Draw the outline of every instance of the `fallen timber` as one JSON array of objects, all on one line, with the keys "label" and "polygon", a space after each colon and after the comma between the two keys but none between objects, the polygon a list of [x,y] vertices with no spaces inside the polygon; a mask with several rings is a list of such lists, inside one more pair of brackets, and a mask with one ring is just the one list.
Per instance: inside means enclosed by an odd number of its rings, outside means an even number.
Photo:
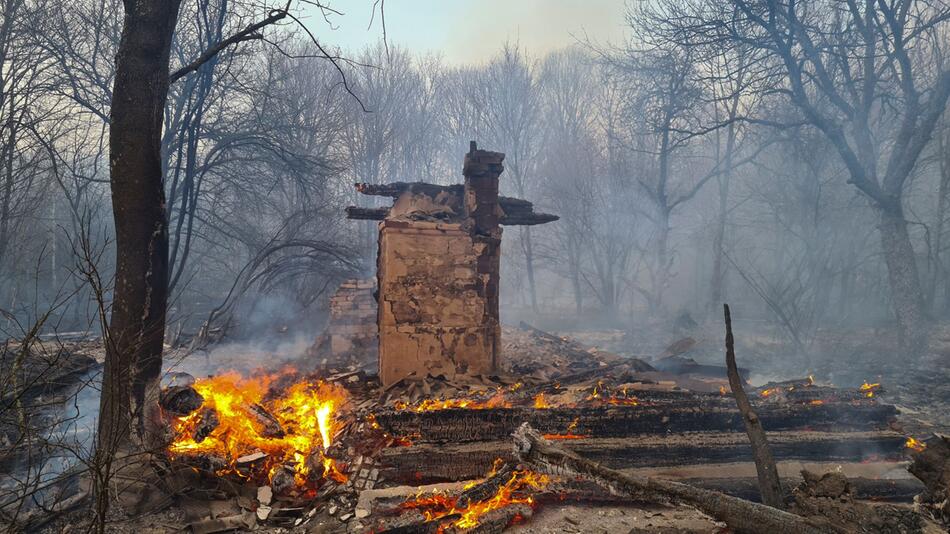
[{"label": "fallen timber", "polygon": [[[674,402],[648,401],[650,396],[638,394],[642,403],[635,406],[611,406],[537,409],[525,407],[473,409],[450,409],[418,412],[409,410],[378,413],[376,419],[383,429],[397,437],[411,437],[413,443],[462,443],[506,439],[522,423],[527,422],[544,434],[562,434],[570,427],[573,435],[615,438],[651,434],[695,432],[742,432],[744,428],[741,415],[731,398],[714,395],[682,394],[682,400]],[[816,404],[762,403],[755,408],[763,425],[769,432],[807,429],[832,431],[884,429],[897,412],[895,407],[870,400]]]},{"label": "fallen timber", "polygon": [[685,504],[696,508],[724,522],[735,531],[748,533],[765,532],[784,534],[845,532],[841,528],[822,522],[716,492],[666,480],[628,475],[599,465],[548,441],[525,423],[514,433],[515,453],[519,460],[538,470],[557,476],[573,476],[582,477],[597,483],[612,493],[627,496],[633,499],[660,504]]},{"label": "fallen timber", "polygon": [[[684,433],[680,434],[653,434],[620,438],[585,438],[568,440],[568,447],[583,456],[613,469],[733,463],[747,461],[752,456],[749,442],[742,433]],[[490,469],[496,457],[509,462],[514,461],[509,439],[452,445],[415,444],[410,446],[384,449],[380,457],[380,475],[388,481],[400,484],[423,484],[460,481],[476,478]],[[770,433],[770,440],[775,457],[780,461],[857,463],[864,462],[897,462],[905,457],[904,436],[893,431],[833,432],[790,431]],[[874,497],[891,497],[891,484],[882,484],[879,490],[868,484],[868,494]],[[745,486],[739,486],[745,493]]]}]

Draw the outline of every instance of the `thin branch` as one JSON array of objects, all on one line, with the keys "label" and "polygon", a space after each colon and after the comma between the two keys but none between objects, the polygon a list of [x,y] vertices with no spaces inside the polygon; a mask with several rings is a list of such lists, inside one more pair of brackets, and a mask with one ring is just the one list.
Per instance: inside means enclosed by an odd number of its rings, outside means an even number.
[{"label": "thin branch", "polygon": [[173,83],[190,73],[198,70],[201,66],[209,61],[222,51],[228,47],[244,41],[257,40],[263,39],[263,35],[258,31],[265,27],[276,23],[290,15],[289,14],[290,3],[283,9],[271,11],[268,17],[258,22],[248,26],[239,32],[219,42],[208,49],[196,59],[187,65],[177,70],[170,75],[169,83]]}]

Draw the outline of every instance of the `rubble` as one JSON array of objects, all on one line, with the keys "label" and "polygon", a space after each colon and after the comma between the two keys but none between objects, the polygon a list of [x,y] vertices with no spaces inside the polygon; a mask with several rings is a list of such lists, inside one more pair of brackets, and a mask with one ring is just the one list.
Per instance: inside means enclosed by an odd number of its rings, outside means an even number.
[{"label": "rubble", "polygon": [[[681,473],[690,468],[722,466],[726,473],[715,478],[692,478],[688,483],[748,499],[757,499],[754,471],[736,469],[748,456],[748,444],[733,397],[718,390],[726,377],[695,378],[695,373],[678,374],[656,370],[652,363],[586,347],[573,340],[525,325],[505,329],[511,361],[500,361],[501,372],[493,374],[412,374],[384,387],[360,369],[338,369],[311,376],[285,375],[268,383],[285,391],[304,381],[338,385],[347,389],[346,409],[339,412],[329,448],[316,448],[307,459],[309,483],[299,481],[291,464],[257,456],[254,465],[272,465],[267,482],[238,482],[239,506],[261,525],[294,527],[312,523],[314,529],[331,528],[393,532],[453,531],[469,507],[484,506],[470,532],[501,532],[511,521],[524,520],[536,513],[535,508],[566,501],[586,503],[613,502],[618,498],[590,486],[561,481],[519,493],[514,502],[504,501],[504,506],[488,505],[516,471],[522,471],[511,451],[509,434],[526,420],[552,438],[572,438],[562,444],[608,468],[643,469],[665,467]],[[920,490],[901,479],[869,474],[906,457],[905,436],[888,428],[895,409],[879,402],[880,386],[846,389],[831,387],[809,378],[768,384],[749,390],[750,400],[768,433],[783,483],[791,487],[800,481],[788,479],[789,464],[832,462],[869,475],[850,480],[854,498],[900,499]],[[425,513],[402,505],[429,494],[424,483],[447,482]],[[268,413],[280,420],[289,440],[295,430],[270,403],[262,402]],[[222,475],[208,473],[206,483],[217,483]],[[323,459],[332,459],[333,470],[324,471]],[[498,459],[510,465],[491,472]],[[521,369],[520,377],[505,370]]]},{"label": "rubble", "polygon": [[316,359],[325,367],[337,367],[351,365],[359,367],[376,367],[378,358],[377,302],[374,295],[376,288],[375,279],[350,279],[343,282],[329,300],[330,315],[326,331],[309,352],[309,356]]}]

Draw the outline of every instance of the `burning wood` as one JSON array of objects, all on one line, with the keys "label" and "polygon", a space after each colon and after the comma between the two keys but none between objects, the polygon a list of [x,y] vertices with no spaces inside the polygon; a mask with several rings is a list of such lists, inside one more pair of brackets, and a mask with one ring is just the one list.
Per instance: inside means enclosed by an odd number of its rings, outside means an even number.
[{"label": "burning wood", "polygon": [[[490,514],[499,510],[518,505],[531,506],[535,501],[533,492],[541,490],[551,482],[548,476],[525,469],[505,466],[491,472],[485,480],[465,489],[461,494],[454,496],[438,493],[419,496],[402,504],[403,508],[421,510],[426,522],[438,522],[443,526],[450,526],[461,529],[469,529],[477,526]],[[502,526],[506,525],[511,518],[507,518]]]},{"label": "burning wood", "polygon": [[[282,375],[269,375],[247,379],[233,373],[196,381],[193,387],[203,400],[202,407],[174,420],[175,437],[168,449],[173,457],[217,456],[225,459],[234,473],[272,481],[277,478],[278,485],[286,486],[288,477],[294,486],[307,487],[324,478],[345,479],[333,459],[326,455],[339,424],[337,417],[339,409],[348,401],[346,391],[338,385],[300,379],[272,395],[267,395],[270,385]],[[255,465],[252,473],[238,472],[238,458],[260,452],[260,466]],[[319,477],[308,476],[315,470],[314,461],[307,459],[318,457]]]},{"label": "burning wood", "polygon": [[926,448],[926,444],[912,437],[908,437],[905,443],[905,447],[915,452],[923,452]]},{"label": "burning wood", "polygon": [[860,391],[864,393],[865,396],[869,398],[874,397],[876,393],[882,392],[881,384],[877,383],[870,384],[866,381],[859,387]]},{"label": "burning wood", "polygon": [[242,408],[246,413],[255,419],[261,428],[260,435],[269,438],[281,438],[286,435],[278,420],[259,404],[253,403]]},{"label": "burning wood", "polygon": [[192,437],[195,443],[200,443],[212,433],[217,428],[220,423],[216,411],[207,407],[201,413],[193,434]]},{"label": "burning wood", "polygon": [[[732,395],[716,392],[719,382],[691,392],[692,380],[640,368],[637,362],[603,360],[560,337],[538,331],[526,335],[570,353],[578,365],[567,365],[544,380],[529,374],[518,376],[411,375],[384,388],[362,374],[337,370],[328,379],[305,379],[289,371],[249,378],[231,374],[201,380],[167,398],[202,399],[192,411],[172,418],[176,437],[168,449],[171,456],[216,474],[203,480],[246,486],[239,493],[253,495],[244,510],[268,525],[294,526],[315,516],[381,532],[452,532],[475,528],[477,532],[500,532],[511,522],[531,516],[533,506],[570,494],[586,503],[609,498],[587,482],[582,493],[565,481],[550,487],[548,475],[526,469],[510,451],[510,433],[526,420],[545,433],[542,440],[559,440],[606,468],[673,466],[745,461],[750,451],[741,414]],[[810,378],[768,385],[749,396],[758,418],[771,433],[769,439],[779,460],[893,463],[904,456],[906,437],[886,428],[895,410],[866,395],[881,388],[844,390],[818,385]],[[469,480],[486,472],[498,456],[508,465],[495,467],[485,479],[461,488],[391,501],[383,507],[357,509],[357,495],[363,491],[403,484]],[[700,487],[721,487],[699,480],[684,494],[672,492],[668,502],[693,504],[684,495],[725,506],[727,513],[772,513],[744,508],[752,503]],[[724,492],[759,498],[749,472],[725,481]],[[797,483],[783,466],[783,482],[791,487]],[[862,491],[862,496],[883,494],[877,486]],[[669,385],[655,383],[671,377]],[[581,366],[582,353],[590,360]]]}]

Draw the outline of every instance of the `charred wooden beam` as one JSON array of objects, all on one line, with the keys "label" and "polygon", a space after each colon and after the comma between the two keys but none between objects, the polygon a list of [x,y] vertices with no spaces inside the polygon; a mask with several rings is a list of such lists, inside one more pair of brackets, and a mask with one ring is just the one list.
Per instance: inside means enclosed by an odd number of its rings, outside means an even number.
[{"label": "charred wooden beam", "polygon": [[[751,454],[750,444],[743,433],[709,433],[665,434],[603,439],[573,439],[565,442],[571,449],[587,458],[611,468],[669,467],[676,466],[747,462]],[[390,482],[402,484],[423,484],[460,481],[476,478],[489,470],[497,457],[509,463],[515,462],[508,439],[455,445],[432,445],[424,444],[385,449],[380,458],[380,476]],[[869,461],[898,461],[904,457],[904,435],[891,431],[869,432],[778,432],[771,434],[770,440],[776,459],[783,461],[859,463]]]},{"label": "charred wooden beam", "polygon": [[716,492],[662,479],[629,475],[601,466],[547,440],[525,423],[514,434],[515,450],[519,460],[538,470],[557,476],[573,476],[585,478],[595,482],[614,494],[627,496],[632,499],[659,504],[683,504],[692,506],[724,522],[736,532],[753,533],[766,532],[783,534],[846,532],[844,529],[822,522],[799,516],[764,505],[747,501]]},{"label": "charred wooden beam", "polygon": [[543,224],[559,220],[558,216],[550,214],[534,212],[533,204],[529,201],[522,199],[511,197],[500,196],[498,200],[500,207],[504,213],[500,221],[501,225],[534,225]]},{"label": "charred wooden beam", "polygon": [[499,490],[503,486],[508,482],[515,470],[512,464],[506,464],[500,469],[485,480],[463,491],[456,500],[455,506],[459,509],[470,506],[472,504],[487,500],[494,496]]},{"label": "charred wooden beam", "polygon": [[382,196],[386,197],[397,198],[402,194],[409,191],[435,196],[442,192],[446,192],[461,195],[463,188],[463,184],[455,184],[446,186],[422,182],[394,182],[383,184],[357,183],[355,185],[357,191],[362,194],[370,196]]},{"label": "charred wooden beam", "polygon": [[367,208],[355,206],[349,206],[345,208],[348,219],[359,220],[384,220],[391,209],[386,207],[380,208]]},{"label": "charred wooden beam", "polygon": [[545,213],[533,213],[528,214],[511,215],[505,214],[500,219],[500,224],[507,226],[528,226],[544,224],[559,220],[559,216]]},{"label": "charred wooden beam", "polygon": [[[528,422],[544,434],[562,434],[573,424],[572,434],[605,438],[683,432],[736,432],[745,431],[741,415],[729,397],[690,395],[680,401],[659,401],[648,404],[644,395],[639,406],[621,406],[536,409],[527,407],[486,409],[451,409],[421,412],[400,411],[377,414],[376,419],[385,430],[394,436],[413,436],[414,443],[458,443],[506,439],[523,422]],[[896,408],[869,400],[849,403],[799,404],[762,403],[755,408],[763,425],[773,431],[800,430],[871,430],[884,428],[896,414]]]},{"label": "charred wooden beam", "polygon": [[[523,226],[543,224],[559,220],[559,217],[551,214],[530,212],[526,213],[505,214],[500,219],[500,224],[508,226],[520,225]],[[346,209],[347,218],[354,220],[384,220],[389,213],[390,208],[367,208],[355,206],[348,206]]]}]

